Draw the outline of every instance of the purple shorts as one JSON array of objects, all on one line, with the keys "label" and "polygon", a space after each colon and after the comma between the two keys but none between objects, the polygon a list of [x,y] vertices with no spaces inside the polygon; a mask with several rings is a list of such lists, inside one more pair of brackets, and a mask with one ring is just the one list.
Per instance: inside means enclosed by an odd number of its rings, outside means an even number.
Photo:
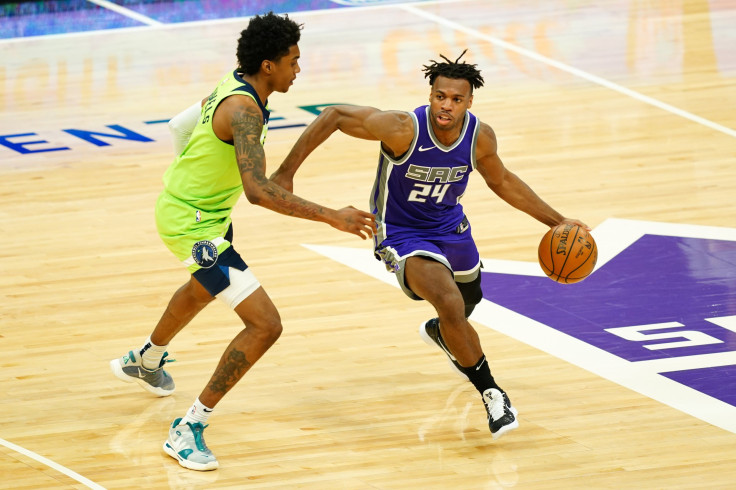
[{"label": "purple shorts", "polygon": [[477,247],[472,237],[470,227],[461,233],[436,237],[431,239],[403,234],[395,234],[388,237],[376,247],[374,253],[377,258],[383,261],[389,271],[396,273],[399,284],[403,291],[413,299],[421,299],[406,286],[404,275],[404,268],[407,258],[414,256],[428,257],[445,265],[453,274],[456,283],[466,283],[474,280],[479,276],[481,263]]}]

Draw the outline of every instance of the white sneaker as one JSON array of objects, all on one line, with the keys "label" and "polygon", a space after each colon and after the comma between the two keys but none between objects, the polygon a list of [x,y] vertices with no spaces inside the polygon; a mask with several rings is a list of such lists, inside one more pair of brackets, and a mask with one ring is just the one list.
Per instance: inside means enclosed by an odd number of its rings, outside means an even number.
[{"label": "white sneaker", "polygon": [[182,419],[178,418],[173,422],[169,432],[169,436],[163,446],[164,451],[170,456],[178,461],[180,465],[186,468],[199,471],[207,471],[217,469],[219,465],[217,460],[204,441],[203,431],[207,426],[200,423],[193,424],[188,422],[180,425]]}]

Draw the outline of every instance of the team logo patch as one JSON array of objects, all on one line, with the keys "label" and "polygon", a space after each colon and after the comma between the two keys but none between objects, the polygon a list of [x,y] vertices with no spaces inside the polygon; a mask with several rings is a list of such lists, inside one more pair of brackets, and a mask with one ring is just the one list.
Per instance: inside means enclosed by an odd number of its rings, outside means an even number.
[{"label": "team logo patch", "polygon": [[216,262],[218,255],[217,247],[211,241],[203,240],[195,243],[192,249],[192,256],[197,264],[201,267],[207,269],[213,266]]}]

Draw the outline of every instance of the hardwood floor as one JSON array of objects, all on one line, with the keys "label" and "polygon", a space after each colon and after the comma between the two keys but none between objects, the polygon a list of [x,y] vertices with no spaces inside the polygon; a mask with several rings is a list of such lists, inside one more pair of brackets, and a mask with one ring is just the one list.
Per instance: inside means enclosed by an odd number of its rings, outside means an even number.
[{"label": "hardwood floor", "polygon": [[[160,450],[169,424],[190,406],[240,325],[234,313],[218,301],[209,306],[170,345],[177,392],[162,399],[114,379],[106,364],[145,341],[173,292],[188,278],[185,270],[163,246],[155,230],[152,208],[173,152],[164,121],[208,93],[221,74],[232,68],[236,39],[245,19],[0,41],[0,192],[4,246],[0,254],[0,337],[3,393],[0,423],[0,488],[463,488],[731,488],[736,477],[736,437],[734,433],[529,344],[473,319],[494,373],[519,410],[520,428],[495,442],[490,438],[481,401],[472,386],[454,377],[441,353],[430,348],[417,335],[417,326],[433,314],[429,304],[409,301],[397,288],[301,245],[349,247],[369,253],[371,245],[321,224],[293,219],[241,202],[234,212],[235,244],[280,309],[285,331],[275,346],[218,406],[207,432],[207,443],[221,462],[219,470],[200,474],[180,467]],[[486,86],[476,91],[472,111],[495,129],[503,162],[555,208],[596,228],[611,218],[736,229],[736,110],[736,62],[733,30],[736,8],[724,1],[488,2],[474,0],[293,13],[303,25],[301,72],[290,92],[272,96],[273,118],[266,145],[269,168],[276,168],[313,114],[309,107],[348,102],[404,111],[426,103],[429,90],[420,68],[441,53],[455,58],[468,46],[467,59],[482,68]],[[306,162],[296,179],[296,194],[332,207],[366,207],[375,169],[377,145],[336,134]],[[544,226],[502,202],[475,175],[463,200],[483,259],[533,263]],[[713,301],[713,316],[736,315],[733,289]],[[733,270],[732,248],[712,250],[722,270]],[[729,403],[704,396],[702,409],[716,413]],[[735,338],[728,336],[723,349],[733,349]],[[679,295],[666,280],[660,288]],[[732,376],[721,383],[736,387]]]}]

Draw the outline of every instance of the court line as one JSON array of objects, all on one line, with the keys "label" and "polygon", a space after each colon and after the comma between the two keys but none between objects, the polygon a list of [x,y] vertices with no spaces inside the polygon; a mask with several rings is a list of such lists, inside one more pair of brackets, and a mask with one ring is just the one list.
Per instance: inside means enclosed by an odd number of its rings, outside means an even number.
[{"label": "court line", "polygon": [[122,15],[151,26],[163,25],[163,23],[124,7],[118,5],[106,0],[86,0],[90,3],[92,3],[106,9],[111,10]]},{"label": "court line", "polygon": [[415,15],[484,40],[502,48],[551,66],[580,78],[584,79],[642,102],[730,136],[736,138],[736,130],[724,126],[632,90],[600,77],[544,56],[530,50],[514,45],[496,37],[484,34],[474,29],[466,27],[458,23],[425,11],[411,5],[401,5],[400,8]]},{"label": "court line", "polygon": [[683,371],[716,367],[736,366],[736,352],[730,351],[688,356],[672,357],[633,362],[639,367],[642,367],[653,372],[660,373]]},{"label": "court line", "polygon": [[[668,378],[661,373],[727,365],[732,365],[736,358],[736,351],[653,361],[631,362],[516,312],[496,304],[484,298],[473,313],[471,319],[486,327],[590,372],[715,426],[736,434],[736,407],[681,383]],[[627,244],[646,233],[676,236],[688,236],[736,241],[736,228],[728,228],[628,220],[609,218],[594,230],[597,237],[606,232],[606,243],[614,244],[613,249],[620,250],[626,247],[617,246],[616,241]],[[388,273],[381,262],[374,260],[371,250],[333,246],[302,244],[303,247],[397,288],[398,284],[393,274]],[[485,272],[499,272],[493,269],[494,263],[483,258]],[[499,261],[503,273],[510,272],[510,261]],[[526,264],[520,262],[522,274],[526,274]],[[733,317],[722,317],[729,326]]]},{"label": "court line", "polygon": [[89,488],[96,490],[107,490],[98,484],[55,462],[22,447],[0,438],[0,445],[4,446],[11,450],[24,455],[64,474]]}]

